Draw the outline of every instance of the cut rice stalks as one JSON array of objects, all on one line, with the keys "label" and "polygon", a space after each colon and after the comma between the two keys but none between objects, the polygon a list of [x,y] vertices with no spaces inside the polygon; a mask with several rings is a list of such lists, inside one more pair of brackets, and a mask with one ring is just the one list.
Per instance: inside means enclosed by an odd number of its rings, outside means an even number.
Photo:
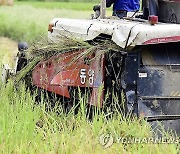
[{"label": "cut rice stalks", "polygon": [[55,43],[49,43],[48,40],[44,39],[41,39],[41,41],[33,43],[32,47],[27,50],[26,54],[27,60],[28,58],[28,63],[22,70],[17,73],[14,79],[14,80],[16,84],[26,77],[27,74],[31,73],[35,66],[41,61],[49,59],[51,57],[56,56],[56,55],[65,53],[70,52],[77,50],[83,50],[79,55],[75,56],[71,62],[70,61],[71,64],[76,62],[77,60],[93,53],[96,51],[97,51],[101,54],[97,55],[99,54],[95,55],[98,56],[102,54],[113,50],[114,51],[120,51],[121,49],[120,47],[110,40],[105,40],[98,43],[96,42],[94,42],[90,44],[81,40],[76,39],[65,36],[59,36],[59,38],[57,42]]}]

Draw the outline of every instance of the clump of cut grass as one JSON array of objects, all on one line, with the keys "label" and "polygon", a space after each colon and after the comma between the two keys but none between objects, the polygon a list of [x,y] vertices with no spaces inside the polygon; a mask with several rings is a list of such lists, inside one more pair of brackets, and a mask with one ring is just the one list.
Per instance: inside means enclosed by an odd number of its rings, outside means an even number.
[{"label": "clump of cut grass", "polygon": [[47,60],[47,59],[57,55],[57,54],[61,54],[75,51],[82,50],[82,52],[73,58],[73,60],[69,62],[68,66],[69,65],[76,62],[79,59],[98,51],[97,55],[95,56],[100,56],[100,55],[108,52],[112,50],[118,52],[120,49],[120,47],[110,40],[106,40],[102,42],[91,45],[89,43],[70,37],[64,35],[60,35],[57,42],[49,43],[47,39],[42,39],[38,42],[36,41],[32,46],[31,44],[31,48],[27,50],[27,56],[29,63],[17,74],[15,78],[15,82],[17,83],[22,79],[29,73],[30,73],[39,61]]},{"label": "clump of cut grass", "polygon": [[49,58],[47,57],[52,56],[61,53],[69,52],[73,50],[85,48],[89,48],[92,46],[87,43],[80,40],[63,35],[57,37],[58,41],[53,43],[48,41],[47,39],[42,37],[43,38],[39,41],[35,41],[32,46],[28,52],[29,52],[30,56],[32,56],[33,59],[35,56]]}]

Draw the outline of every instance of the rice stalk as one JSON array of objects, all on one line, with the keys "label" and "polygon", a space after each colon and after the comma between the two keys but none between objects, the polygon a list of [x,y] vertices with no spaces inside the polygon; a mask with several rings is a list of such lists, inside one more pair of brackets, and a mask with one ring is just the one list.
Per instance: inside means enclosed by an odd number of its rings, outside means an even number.
[{"label": "rice stalk", "polygon": [[32,46],[27,52],[27,58],[29,62],[23,69],[17,73],[14,79],[16,83],[25,78],[28,73],[32,73],[31,72],[34,68],[40,61],[48,59],[59,54],[63,54],[69,52],[71,52],[79,50],[83,50],[82,52],[73,58],[74,59],[67,64],[70,65],[80,59],[92,54],[96,52],[96,55],[92,60],[98,56],[99,56],[105,53],[113,50],[114,51],[119,51],[122,49],[110,40],[106,40],[102,41],[99,43],[95,43],[92,45],[87,42],[86,42],[63,35],[59,36],[58,35],[58,40],[57,42],[49,43],[48,40],[42,38],[41,41],[34,42]]}]

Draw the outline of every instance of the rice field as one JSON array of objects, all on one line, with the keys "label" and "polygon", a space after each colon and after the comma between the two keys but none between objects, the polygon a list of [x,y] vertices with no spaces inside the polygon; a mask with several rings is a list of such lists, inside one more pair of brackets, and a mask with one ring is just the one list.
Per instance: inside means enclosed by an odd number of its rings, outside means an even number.
[{"label": "rice field", "polygon": [[[18,85],[15,89],[11,80],[6,86],[0,80],[0,153],[80,153],[154,153],[170,153],[175,154],[179,152],[179,144],[147,143],[141,143],[131,144],[123,142],[119,142],[119,137],[132,137],[151,138],[153,133],[148,123],[142,119],[132,118],[134,119],[124,118],[121,114],[117,112],[107,120],[105,113],[96,114],[92,122],[86,119],[85,100],[82,96],[78,103],[81,104],[78,114],[75,115],[73,111],[67,114],[63,113],[61,106],[56,108],[52,111],[46,112],[45,105],[50,103],[49,100],[42,99],[40,105],[35,105],[36,90],[32,96],[29,90],[27,90],[23,82]],[[11,40],[0,37],[0,64],[5,63],[13,63],[13,59],[12,54],[16,52],[16,46],[18,41],[23,41],[32,42],[41,36],[45,38],[47,31],[47,26],[50,20],[55,17],[82,18],[88,18],[92,11],[88,9],[84,10],[68,9],[61,9],[49,8],[43,7],[44,3],[38,3],[38,7],[28,4],[18,3],[13,6],[15,7],[0,7],[0,36],[11,38]],[[108,138],[104,138],[103,134],[110,134],[114,138],[112,143]],[[59,107],[58,114],[55,112]]]},{"label": "rice field", "polygon": [[10,38],[17,41],[25,41],[29,43],[32,43],[32,39],[33,40],[38,37],[43,36],[43,37],[47,35],[47,30],[50,20],[56,17],[61,17],[82,18],[88,18],[91,11],[79,11],[81,12],[74,10],[71,11],[67,10],[57,10],[41,9],[37,9],[31,6],[26,5],[18,6],[14,5],[16,6],[12,7],[5,6],[0,9],[0,18],[1,22],[0,27],[0,35],[6,37]]},{"label": "rice field", "polygon": [[35,1],[33,2],[27,1],[25,2],[17,2],[14,4],[19,6],[23,5],[27,5],[37,8],[53,9],[62,9],[71,10],[75,10],[80,11],[78,10],[85,11],[92,11],[92,7],[97,4],[99,4],[99,2],[95,3],[96,2],[91,2],[83,3],[79,1],[77,2],[44,2],[44,3]]},{"label": "rice field", "polygon": [[[30,2],[32,3],[26,2],[16,2],[13,7],[5,6],[1,7],[0,12],[0,36],[2,36],[10,38],[17,41],[25,41],[29,43],[29,44],[33,42],[35,39],[40,37],[41,36],[46,37],[47,35],[47,30],[49,22],[54,18],[90,18],[90,15],[93,13],[92,8],[95,4],[91,3],[77,3],[78,5],[73,4],[75,3],[55,3],[57,2],[50,3]],[[111,14],[111,11],[109,11],[108,14]],[[82,10],[77,10],[81,8],[82,8]],[[58,8],[54,8],[54,6],[56,7]],[[85,9],[83,10],[83,8],[87,8]],[[50,7],[51,9],[48,8]]]},{"label": "rice field", "polygon": [[[35,102],[35,96],[30,95],[30,91],[27,91],[23,83],[16,89],[14,89],[10,81],[7,87],[1,86],[0,93],[0,127],[0,152],[3,153],[173,153],[177,153],[178,144],[155,144],[151,143],[147,144],[132,144],[120,143],[116,140],[119,136],[126,137],[151,137],[152,133],[149,125],[145,121],[136,119],[129,120],[124,118],[119,114],[118,114],[112,118],[106,119],[103,113],[95,116],[93,121],[88,121],[85,115],[84,105],[82,105],[78,114],[74,115],[72,112],[65,116],[61,111],[58,116],[53,112],[46,112],[43,104],[40,106],[34,106]],[[103,133],[112,134],[114,142],[108,147],[100,140]],[[83,104],[83,97],[79,103]]]}]

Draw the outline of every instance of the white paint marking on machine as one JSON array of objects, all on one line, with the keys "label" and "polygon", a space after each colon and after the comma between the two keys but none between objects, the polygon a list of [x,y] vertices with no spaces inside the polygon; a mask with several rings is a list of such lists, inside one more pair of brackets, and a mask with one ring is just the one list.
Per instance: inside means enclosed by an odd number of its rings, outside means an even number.
[{"label": "white paint marking on machine", "polygon": [[88,77],[89,80],[88,81],[90,85],[93,85],[94,81],[94,70],[91,70],[91,69],[87,71],[85,70],[87,69],[81,69],[80,72],[80,81],[83,86],[86,82],[87,74],[89,78]]},{"label": "white paint marking on machine", "polygon": [[147,78],[147,73],[139,73],[139,77],[142,78]]}]

